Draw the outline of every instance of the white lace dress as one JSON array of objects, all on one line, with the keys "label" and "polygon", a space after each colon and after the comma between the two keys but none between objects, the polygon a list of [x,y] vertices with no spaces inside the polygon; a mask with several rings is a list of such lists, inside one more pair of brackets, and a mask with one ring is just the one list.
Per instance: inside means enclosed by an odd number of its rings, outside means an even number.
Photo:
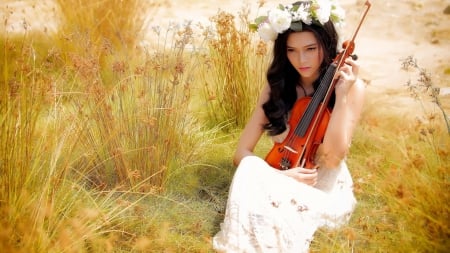
[{"label": "white lace dress", "polygon": [[277,172],[262,159],[256,156],[247,156],[240,163],[235,173],[231,184],[225,217],[220,230],[213,238],[213,248],[218,252],[231,252],[235,253],[242,252],[250,253],[257,252],[270,252],[295,253],[308,252],[310,243],[316,230],[321,226],[336,227],[348,221],[356,203],[352,188],[352,178],[344,161],[338,168],[332,169],[322,168],[318,170],[318,184],[313,187],[299,182],[289,177]]}]

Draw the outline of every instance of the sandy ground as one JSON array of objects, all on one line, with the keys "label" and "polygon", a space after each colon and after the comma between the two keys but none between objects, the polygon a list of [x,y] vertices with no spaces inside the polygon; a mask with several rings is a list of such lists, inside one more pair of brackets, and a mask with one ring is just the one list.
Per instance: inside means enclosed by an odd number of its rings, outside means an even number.
[{"label": "sandy ground", "polygon": [[[391,1],[371,0],[372,6],[357,36],[355,52],[359,57],[361,66],[360,77],[367,81],[368,96],[383,102],[384,107],[391,109],[406,110],[414,103],[408,95],[405,85],[409,79],[415,80],[413,73],[402,70],[401,59],[410,56],[416,58],[420,67],[424,68],[431,74],[434,85],[441,87],[441,96],[448,115],[450,111],[450,95],[445,95],[450,89],[450,14],[444,14],[444,10],[450,5],[450,0],[401,0]],[[220,10],[228,12],[237,16],[243,6],[249,5],[252,11],[251,15],[256,16],[258,1],[237,0],[219,1],[189,0],[161,0],[161,7],[152,11],[151,25],[165,26],[170,22],[180,22],[184,20],[191,20],[209,24],[209,18],[215,15]],[[8,25],[0,28],[15,32],[21,32],[25,20],[29,29],[45,30],[57,30],[57,18],[54,11],[55,5],[51,0],[3,0],[0,4],[0,18],[3,22],[8,17]],[[347,12],[346,26],[342,33],[344,40],[350,38],[361,16],[365,0],[341,0],[340,2]],[[293,1],[279,0],[267,0],[260,13],[280,3],[290,3]]]}]

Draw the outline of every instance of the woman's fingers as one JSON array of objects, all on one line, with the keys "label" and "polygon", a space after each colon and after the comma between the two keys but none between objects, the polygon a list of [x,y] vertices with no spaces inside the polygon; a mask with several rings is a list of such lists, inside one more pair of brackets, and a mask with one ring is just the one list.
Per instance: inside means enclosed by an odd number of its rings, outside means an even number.
[{"label": "woman's fingers", "polygon": [[314,186],[317,182],[317,169],[308,169],[299,167],[294,169],[296,173],[296,180],[297,180],[306,184]]},{"label": "woman's fingers", "polygon": [[344,63],[343,67],[347,67],[347,68],[350,72],[348,73],[352,72],[355,77],[355,79],[359,72],[359,63],[354,60],[353,61],[350,57],[345,60],[345,65]]},{"label": "woman's fingers", "polygon": [[305,174],[317,174],[317,169],[309,169],[301,167],[298,167],[296,168],[297,172]]},{"label": "woman's fingers", "polygon": [[357,75],[359,71],[359,64],[355,61],[350,58],[350,57],[345,60],[345,64],[342,65],[337,73],[336,77],[338,81],[336,87],[342,94],[346,94],[351,87],[355,82],[357,79]]}]

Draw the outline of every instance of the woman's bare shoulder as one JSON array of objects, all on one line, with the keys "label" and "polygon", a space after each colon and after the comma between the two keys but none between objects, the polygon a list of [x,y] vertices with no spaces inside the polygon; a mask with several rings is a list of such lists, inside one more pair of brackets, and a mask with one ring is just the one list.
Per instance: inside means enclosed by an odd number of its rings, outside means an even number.
[{"label": "woman's bare shoulder", "polygon": [[270,96],[270,87],[267,83],[262,89],[259,96],[258,104],[261,105],[268,101]]}]

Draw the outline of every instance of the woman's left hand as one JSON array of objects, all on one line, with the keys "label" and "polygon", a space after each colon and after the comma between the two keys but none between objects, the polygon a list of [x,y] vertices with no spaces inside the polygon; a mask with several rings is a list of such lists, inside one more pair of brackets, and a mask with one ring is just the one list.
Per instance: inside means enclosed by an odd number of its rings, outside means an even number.
[{"label": "woman's left hand", "polygon": [[338,80],[335,87],[335,91],[337,96],[345,96],[353,85],[356,82],[359,69],[359,65],[354,59],[353,61],[350,57],[345,60],[345,64],[343,64],[337,73],[336,77]]}]

